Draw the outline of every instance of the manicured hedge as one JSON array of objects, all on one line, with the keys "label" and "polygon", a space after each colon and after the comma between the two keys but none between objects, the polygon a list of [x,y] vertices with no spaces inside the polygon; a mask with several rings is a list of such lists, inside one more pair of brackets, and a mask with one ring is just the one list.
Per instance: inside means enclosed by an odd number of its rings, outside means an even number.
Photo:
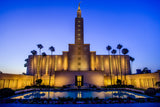
[{"label": "manicured hedge", "polygon": [[156,91],[155,88],[147,88],[149,89],[145,90],[145,94],[151,96],[152,96],[156,95]]},{"label": "manicured hedge", "polygon": [[4,89],[0,89],[0,96],[3,97],[7,97],[11,96],[15,94],[15,91],[10,88],[2,88]]}]

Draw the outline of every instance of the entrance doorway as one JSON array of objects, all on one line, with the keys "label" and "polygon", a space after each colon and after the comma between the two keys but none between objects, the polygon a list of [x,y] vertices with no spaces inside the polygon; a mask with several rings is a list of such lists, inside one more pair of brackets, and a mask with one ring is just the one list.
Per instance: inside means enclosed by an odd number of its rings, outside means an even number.
[{"label": "entrance doorway", "polygon": [[83,76],[81,75],[77,75],[79,76],[75,76],[75,85],[79,87],[83,86]]}]

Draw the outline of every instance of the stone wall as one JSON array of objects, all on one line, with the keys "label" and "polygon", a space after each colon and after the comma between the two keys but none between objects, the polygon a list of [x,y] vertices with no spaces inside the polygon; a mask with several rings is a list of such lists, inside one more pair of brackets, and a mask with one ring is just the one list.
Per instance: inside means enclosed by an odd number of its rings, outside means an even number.
[{"label": "stone wall", "polygon": [[[148,73],[146,74],[138,74],[126,75],[126,84],[128,85],[132,85],[136,87],[137,88],[142,88],[144,89],[152,87],[155,88],[159,88],[156,86],[156,82],[160,81],[160,73]],[[104,79],[104,85],[107,86],[107,85],[111,85],[111,77],[109,76],[105,76]],[[117,80],[117,76],[112,76],[112,85],[115,85]],[[125,77],[123,74],[122,79],[122,84],[124,83],[125,85]],[[118,76],[119,79],[122,77]]]},{"label": "stone wall", "polygon": [[[25,88],[25,86],[30,86],[34,84],[35,83],[36,79],[36,75],[35,77],[28,75],[8,74],[0,74],[0,89],[5,88],[20,89]],[[42,85],[49,85],[49,76],[47,75],[45,75],[41,77],[42,81]],[[54,74],[53,76],[52,74],[51,79],[50,85],[53,86],[54,86]],[[34,79],[34,83],[33,82]]]},{"label": "stone wall", "polygon": [[149,73],[145,74],[139,74],[127,75],[126,79],[127,77],[127,84],[129,84],[133,85],[138,88],[144,88],[145,89],[150,87],[157,88],[156,83],[156,82],[160,81],[160,73]]},{"label": "stone wall", "polygon": [[26,87],[24,86],[29,86],[33,84],[33,77],[31,76],[25,75],[11,74],[0,74],[0,90],[1,88],[5,88],[20,89]]}]

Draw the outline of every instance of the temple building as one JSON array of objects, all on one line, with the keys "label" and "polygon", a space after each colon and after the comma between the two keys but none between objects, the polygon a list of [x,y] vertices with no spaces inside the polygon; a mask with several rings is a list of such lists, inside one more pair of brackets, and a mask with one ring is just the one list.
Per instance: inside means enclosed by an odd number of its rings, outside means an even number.
[{"label": "temple building", "polygon": [[[29,56],[29,58],[27,70],[27,74],[30,75],[38,75],[38,79],[39,78],[41,77],[39,76],[50,75],[50,73],[55,76],[54,83],[55,86],[61,86],[69,84],[82,85],[85,83],[92,84],[100,86],[104,86],[104,80],[105,76],[114,76],[118,75],[119,77],[117,78],[121,79],[121,72],[123,76],[124,75],[128,75],[131,74],[129,56],[127,55],[120,55],[122,56],[116,55],[96,55],[96,51],[90,51],[90,44],[84,44],[84,36],[83,19],[81,16],[80,4],[78,7],[77,13],[77,17],[75,19],[75,43],[73,44],[69,44],[69,51],[65,51],[62,55],[46,55],[48,56],[37,55],[33,56],[33,55]],[[114,85],[116,82],[116,78],[112,79]],[[108,81],[108,84],[112,83]],[[39,66],[40,68],[37,67]]]},{"label": "temple building", "polygon": [[[90,85],[94,85],[99,87],[104,86],[117,84],[117,79],[121,80],[123,84],[129,85],[133,85],[138,88],[156,87],[155,84],[158,81],[160,81],[160,74],[158,71],[157,73],[141,74],[132,75],[131,73],[130,64],[130,57],[127,55],[98,55],[97,56],[96,51],[90,51],[90,44],[85,44],[84,41],[84,29],[83,25],[84,25],[82,16],[81,15],[81,11],[80,6],[79,4],[77,12],[77,16],[75,19],[75,43],[73,44],[69,44],[69,48],[68,51],[64,51],[62,55],[30,55],[28,56],[27,67],[27,75],[2,74],[0,74],[0,88],[11,87],[9,88],[17,89],[22,88],[28,85],[34,85],[36,80],[38,79],[42,79],[42,85],[49,85],[57,87],[61,87],[65,85],[70,85],[82,87],[89,84]],[[19,84],[18,86],[15,84]]]}]

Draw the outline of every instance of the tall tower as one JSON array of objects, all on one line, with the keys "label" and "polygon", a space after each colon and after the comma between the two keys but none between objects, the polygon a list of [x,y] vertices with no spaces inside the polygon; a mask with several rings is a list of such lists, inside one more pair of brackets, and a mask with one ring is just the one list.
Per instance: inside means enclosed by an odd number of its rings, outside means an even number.
[{"label": "tall tower", "polygon": [[83,33],[83,18],[81,16],[80,3],[79,4],[77,12],[77,17],[75,19],[75,44],[84,44]]},{"label": "tall tower", "polygon": [[90,45],[88,44],[84,44],[83,29],[83,18],[81,16],[80,4],[79,4],[77,12],[77,17],[75,19],[75,44],[69,44],[69,48],[68,61],[68,70],[71,71],[86,71],[90,70]]}]

